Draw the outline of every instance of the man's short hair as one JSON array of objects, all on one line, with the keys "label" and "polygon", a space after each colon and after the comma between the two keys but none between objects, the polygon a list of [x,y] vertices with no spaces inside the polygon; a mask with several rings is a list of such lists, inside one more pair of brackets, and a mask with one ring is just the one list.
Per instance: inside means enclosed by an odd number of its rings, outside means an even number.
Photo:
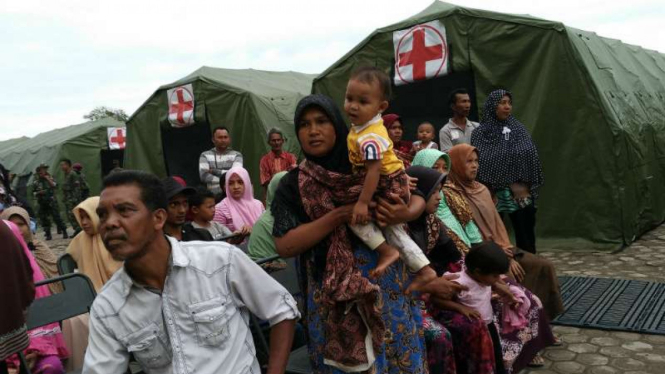
[{"label": "man's short hair", "polygon": [[70,159],[64,158],[60,160],[60,163],[64,162],[65,163],[69,166],[71,167],[72,165],[72,163]]},{"label": "man's short hair", "polygon": [[371,84],[376,81],[378,84],[382,94],[382,99],[388,101],[392,95],[392,91],[390,77],[383,71],[376,67],[368,66],[363,66],[353,71],[350,77],[350,80],[356,80],[365,83]]},{"label": "man's short hair", "polygon": [[282,131],[276,128],[271,128],[268,133],[267,140],[269,141],[271,140],[271,136],[275,134],[279,134],[282,139],[284,140],[285,138]]},{"label": "man's short hair", "polygon": [[135,185],[141,190],[140,195],[141,200],[149,210],[153,212],[159,209],[167,209],[168,201],[162,181],[155,175],[143,171],[133,170],[121,170],[108,175],[103,181],[103,188],[114,187],[128,185]]},{"label": "man's short hair", "polygon": [[460,94],[464,94],[469,95],[469,93],[466,89],[462,88],[458,88],[453,91],[452,92],[449,97],[449,105],[452,105],[456,104],[457,100],[457,95]]},{"label": "man's short hair", "polygon": [[228,128],[224,126],[218,126],[213,129],[212,133],[213,137],[217,131],[219,131],[223,130],[227,132],[230,136],[230,132]]},{"label": "man's short hair", "polygon": [[194,207],[194,206],[198,207],[202,205],[206,199],[215,199],[215,194],[211,191],[208,190],[204,188],[201,188],[197,189],[197,193],[194,194],[189,197],[189,203],[190,207]]}]

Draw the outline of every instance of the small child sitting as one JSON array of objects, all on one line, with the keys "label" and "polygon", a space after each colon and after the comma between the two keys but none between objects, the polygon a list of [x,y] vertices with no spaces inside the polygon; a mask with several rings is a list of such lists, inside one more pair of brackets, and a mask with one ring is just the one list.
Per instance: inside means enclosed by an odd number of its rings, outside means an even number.
[{"label": "small child sitting", "polygon": [[417,132],[417,136],[418,140],[413,142],[412,154],[414,154],[421,150],[426,149],[438,149],[437,144],[433,141],[435,136],[435,129],[433,125],[429,122],[422,122],[418,127]]},{"label": "small child sitting", "polygon": [[400,196],[405,202],[409,203],[409,181],[402,162],[398,159],[393,150],[393,144],[383,123],[382,114],[388,107],[391,83],[386,73],[374,67],[364,67],[353,72],[347,86],[344,108],[353,125],[347,139],[350,160],[356,173],[365,171],[365,175],[362,191],[354,208],[351,229],[358,237],[372,249],[376,250],[379,256],[376,268],[370,274],[375,277],[381,276],[391,264],[401,256],[410,271],[419,273],[412,284],[417,291],[419,284],[424,285],[429,262],[419,247],[409,236],[402,225],[387,226],[382,232],[375,224],[370,223],[369,205],[378,189],[385,195],[390,192]]},{"label": "small child sitting", "polygon": [[492,290],[504,298],[505,300],[514,310],[520,304],[501,279],[502,275],[508,272],[510,262],[504,251],[494,242],[487,241],[472,247],[465,258],[465,269],[458,273],[448,273],[460,276],[452,281],[467,287],[468,291],[462,291],[454,301],[447,301],[442,303],[442,307],[463,314],[469,318],[482,319],[487,326],[494,346],[495,363],[496,373],[505,373],[502,349],[499,335],[494,322],[494,315],[492,307]]},{"label": "small child sitting", "polygon": [[215,213],[215,196],[211,191],[200,189],[197,193],[190,196],[189,200],[190,210],[193,216],[193,219],[191,223],[194,228],[203,229],[209,231],[215,241],[231,236],[232,232],[225,226],[218,222],[212,221]]}]

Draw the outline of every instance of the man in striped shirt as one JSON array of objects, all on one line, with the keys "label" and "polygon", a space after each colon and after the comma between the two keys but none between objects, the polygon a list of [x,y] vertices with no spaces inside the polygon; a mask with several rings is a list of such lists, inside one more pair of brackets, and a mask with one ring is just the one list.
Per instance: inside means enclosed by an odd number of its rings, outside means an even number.
[{"label": "man in striped shirt", "polygon": [[229,131],[226,127],[218,127],[213,130],[212,141],[215,147],[207,151],[202,152],[199,159],[199,173],[201,181],[206,184],[207,188],[214,193],[225,195],[220,183],[224,182],[226,172],[233,167],[238,166],[243,167],[243,157],[241,153],[231,149],[231,139]]}]

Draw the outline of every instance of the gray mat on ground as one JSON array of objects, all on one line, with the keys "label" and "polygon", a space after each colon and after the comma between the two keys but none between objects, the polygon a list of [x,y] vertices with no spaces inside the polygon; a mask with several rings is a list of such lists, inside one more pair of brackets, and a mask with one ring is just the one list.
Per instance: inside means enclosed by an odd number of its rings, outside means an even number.
[{"label": "gray mat on ground", "polygon": [[602,329],[665,335],[665,283],[603,278],[560,276],[559,280],[565,309],[564,313],[551,322],[553,324]]}]

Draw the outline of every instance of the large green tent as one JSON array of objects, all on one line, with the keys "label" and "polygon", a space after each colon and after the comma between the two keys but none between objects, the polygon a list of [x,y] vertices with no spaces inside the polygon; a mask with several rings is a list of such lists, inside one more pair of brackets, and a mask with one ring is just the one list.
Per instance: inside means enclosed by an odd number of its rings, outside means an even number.
[{"label": "large green tent", "polygon": [[475,110],[472,116],[477,118],[477,109],[494,88],[507,88],[514,93],[514,115],[528,127],[539,149],[546,177],[539,204],[537,231],[541,247],[552,248],[614,250],[633,242],[637,236],[665,220],[665,56],[661,53],[609,39],[555,22],[524,15],[513,15],[466,8],[440,2],[435,2],[422,12],[401,22],[377,30],[314,80],[313,92],[331,95],[341,106],[347,80],[352,70],[363,65],[376,66],[392,74],[395,61],[392,32],[439,19],[446,29],[452,72],[446,76],[396,87],[391,109],[403,116],[407,126],[406,134],[415,134],[415,125],[423,120],[430,120],[440,129],[450,115],[447,100],[450,90],[465,85],[470,91]]},{"label": "large green tent", "polygon": [[[128,144],[125,156],[125,167],[149,171],[161,176],[180,175],[191,185],[200,185],[198,174],[198,160],[200,153],[213,147],[211,140],[211,130],[218,126],[226,126],[231,132],[232,148],[241,152],[244,158],[244,165],[252,177],[256,196],[260,196],[258,164],[261,158],[269,149],[266,139],[268,131],[274,127],[281,129],[287,138],[285,149],[297,155],[299,151],[298,143],[294,135],[293,116],[298,101],[309,93],[314,75],[292,72],[272,72],[249,69],[239,70],[202,67],[186,77],[175,82],[161,87],[132,115],[128,122]],[[194,125],[182,128],[173,128],[168,120],[167,90],[192,83],[194,102]]]},{"label": "large green tent", "polygon": [[[81,163],[92,195],[98,194],[101,187],[102,176],[112,168],[112,160],[117,159],[122,163],[122,150],[109,150],[107,128],[115,127],[119,128],[126,127],[124,123],[111,118],[96,120],[49,131],[16,143],[12,146],[0,150],[0,162],[13,173],[17,174],[18,181],[17,192],[27,198],[36,209],[29,186],[36,167],[42,163],[49,165],[49,171],[60,185],[64,181],[64,175],[58,166],[61,159],[65,158],[69,159],[74,163]],[[64,207],[62,203],[61,189],[58,189],[60,206],[64,214]]]}]

